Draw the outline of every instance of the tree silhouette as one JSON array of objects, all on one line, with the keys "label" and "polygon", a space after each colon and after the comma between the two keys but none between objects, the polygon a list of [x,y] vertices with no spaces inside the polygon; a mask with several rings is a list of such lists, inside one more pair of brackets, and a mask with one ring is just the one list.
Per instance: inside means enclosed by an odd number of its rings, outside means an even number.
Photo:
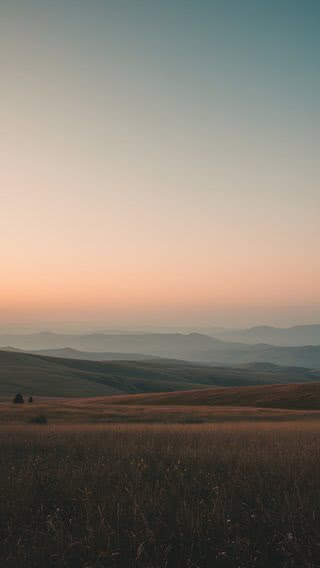
[{"label": "tree silhouette", "polygon": [[20,404],[24,403],[24,399],[22,395],[23,394],[17,393],[19,394],[16,394],[13,400],[13,403],[16,404]]}]

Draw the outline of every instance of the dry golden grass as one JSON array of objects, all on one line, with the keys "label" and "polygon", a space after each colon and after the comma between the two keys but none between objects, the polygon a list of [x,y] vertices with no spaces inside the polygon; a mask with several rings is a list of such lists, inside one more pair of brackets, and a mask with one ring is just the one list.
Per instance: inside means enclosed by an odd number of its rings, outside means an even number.
[{"label": "dry golden grass", "polygon": [[202,423],[226,421],[261,420],[285,421],[294,420],[320,420],[320,384],[306,383],[307,384],[270,385],[255,387],[220,388],[173,392],[88,398],[54,398],[36,397],[34,404],[13,405],[12,399],[4,398],[0,399],[0,423],[27,423],[40,416],[46,417],[50,422],[77,423],[159,422],[172,423],[198,422]]},{"label": "dry golden grass", "polygon": [[[320,382],[310,382],[308,383],[272,384],[253,386],[248,386],[200,389],[182,391],[109,396],[110,397],[100,397],[100,401],[104,400],[105,404],[158,405],[176,405],[187,406],[191,405],[198,406],[202,405],[219,406],[240,406],[264,408],[281,408],[301,410],[320,410]],[[90,400],[94,403],[94,398]]]},{"label": "dry golden grass", "polygon": [[[150,404],[152,398],[148,398],[149,403],[137,405],[125,403],[127,397],[100,397],[85,399],[71,399],[37,398],[34,404],[13,405],[11,401],[0,401],[0,424],[19,423],[28,423],[35,417],[42,415],[46,417],[50,423],[110,423],[129,422],[134,423],[138,422],[149,423],[155,422],[174,423],[236,421],[251,420],[255,421],[266,420],[276,421],[303,420],[320,420],[320,411],[269,408],[244,406],[218,406],[198,405]],[[155,401],[162,400],[160,395],[154,395]],[[141,398],[132,396],[137,403]],[[113,398],[118,400],[113,403]]]},{"label": "dry golden grass", "polygon": [[262,423],[241,422],[236,424],[194,425],[108,425],[2,426],[0,434],[1,451],[0,458],[1,489],[0,496],[0,565],[9,568],[108,568],[252,568],[315,568],[320,566],[320,426],[320,422]]}]

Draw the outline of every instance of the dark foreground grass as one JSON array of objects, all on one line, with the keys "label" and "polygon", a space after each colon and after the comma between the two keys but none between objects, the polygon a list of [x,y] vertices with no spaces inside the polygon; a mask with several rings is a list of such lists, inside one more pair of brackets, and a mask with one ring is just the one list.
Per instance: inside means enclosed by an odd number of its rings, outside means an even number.
[{"label": "dark foreground grass", "polygon": [[169,425],[68,426],[64,427],[44,425],[1,427],[0,566],[16,568],[90,567],[185,568],[320,567],[320,428],[318,424],[263,424],[226,425]]}]

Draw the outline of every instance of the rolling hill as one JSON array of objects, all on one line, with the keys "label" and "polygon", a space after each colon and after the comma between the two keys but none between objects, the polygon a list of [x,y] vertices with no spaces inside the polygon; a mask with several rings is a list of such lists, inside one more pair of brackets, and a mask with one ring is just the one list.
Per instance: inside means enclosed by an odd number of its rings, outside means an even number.
[{"label": "rolling hill", "polygon": [[320,410],[320,383],[308,383],[306,384],[266,385],[260,386],[208,389],[167,393],[145,394],[109,397],[104,400],[105,404],[111,404],[143,406],[147,405],[156,406],[160,405],[167,406],[171,405],[178,406],[218,406],[235,407],[244,406],[246,407],[303,410]]},{"label": "rolling hill", "polygon": [[32,394],[36,396],[81,397],[112,395],[126,393],[158,392],[183,390],[216,386],[251,385],[296,382],[320,381],[320,373],[304,369],[288,369],[277,367],[257,369],[253,366],[238,368],[222,368],[191,364],[184,362],[157,359],[146,361],[112,361],[107,362],[48,357],[24,353],[0,351],[0,396],[8,396],[20,391],[24,394]]}]

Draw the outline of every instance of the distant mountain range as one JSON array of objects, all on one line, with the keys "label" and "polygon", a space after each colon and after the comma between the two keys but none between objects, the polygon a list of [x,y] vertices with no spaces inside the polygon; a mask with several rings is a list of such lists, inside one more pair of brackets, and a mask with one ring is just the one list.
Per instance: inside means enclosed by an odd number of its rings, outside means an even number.
[{"label": "distant mountain range", "polygon": [[233,368],[221,368],[183,362],[157,359],[146,361],[112,361],[104,362],[51,357],[10,351],[0,351],[0,396],[12,396],[18,392],[28,395],[66,397],[84,397],[155,392],[163,392],[225,386],[241,386],[297,382],[320,381],[320,372],[299,368],[287,368],[264,364],[257,364]]},{"label": "distant mountain range", "polygon": [[[175,359],[221,366],[246,364],[255,362],[270,363],[286,366],[299,366],[314,369],[320,369],[320,345],[280,346],[263,343],[232,342],[199,333],[184,334],[180,333],[132,334],[111,334],[103,333],[71,335],[72,334],[37,333],[35,334],[0,334],[0,348],[9,350],[18,349],[44,355],[67,358],[99,361],[118,360],[146,360],[154,358],[164,358]],[[316,328],[313,333],[315,338],[317,326],[303,326]],[[301,328],[291,328],[291,334],[298,333],[293,330]],[[270,328],[253,328],[261,331]],[[246,333],[255,333],[248,329]]]},{"label": "distant mountain range", "polygon": [[122,360],[120,361],[129,360],[134,361],[158,359],[158,357],[156,356],[134,353],[118,352],[93,352],[81,351],[76,349],[70,348],[62,348],[60,349],[55,349],[33,350],[29,352],[33,354],[39,355],[72,359],[86,360],[99,361],[113,361]]},{"label": "distant mountain range", "polygon": [[280,347],[261,344],[250,346],[235,349],[233,348],[219,351],[217,350],[202,355],[202,361],[211,364],[235,365],[244,364],[255,362],[271,363],[279,365],[290,366],[300,366],[315,369],[320,369],[320,346],[284,347]]},{"label": "distant mountain range", "polygon": [[0,334],[0,347],[9,345],[15,348],[32,351],[36,350],[70,348],[82,351],[97,352],[103,352],[136,353],[140,354],[183,359],[185,355],[189,355],[188,359],[196,359],[197,354],[211,349],[228,347],[225,341],[213,338],[204,334],[196,333],[184,334],[180,333],[112,334],[104,333],[82,334],[59,334],[48,332],[31,334]]},{"label": "distant mountain range", "polygon": [[[251,346],[245,345],[234,347],[214,349],[207,351],[191,352],[170,352],[170,359],[177,359],[183,355],[185,361],[202,363],[215,366],[219,365],[238,366],[243,364],[258,363],[268,363],[270,364],[294,367],[304,367],[314,369],[320,369],[320,347],[316,346],[292,347],[277,347],[262,344]],[[122,360],[137,361],[157,359],[166,359],[165,353],[163,356],[121,352],[85,352],[69,348],[62,349],[52,349],[33,351],[29,353],[47,356],[85,360],[100,361],[112,361]]]},{"label": "distant mountain range", "polygon": [[302,325],[285,328],[280,328],[269,326],[258,326],[246,329],[232,330],[218,330],[214,329],[211,333],[215,336],[226,341],[231,341],[242,342],[251,344],[260,343],[265,343],[282,346],[287,346],[320,345],[320,324],[313,325]]}]

